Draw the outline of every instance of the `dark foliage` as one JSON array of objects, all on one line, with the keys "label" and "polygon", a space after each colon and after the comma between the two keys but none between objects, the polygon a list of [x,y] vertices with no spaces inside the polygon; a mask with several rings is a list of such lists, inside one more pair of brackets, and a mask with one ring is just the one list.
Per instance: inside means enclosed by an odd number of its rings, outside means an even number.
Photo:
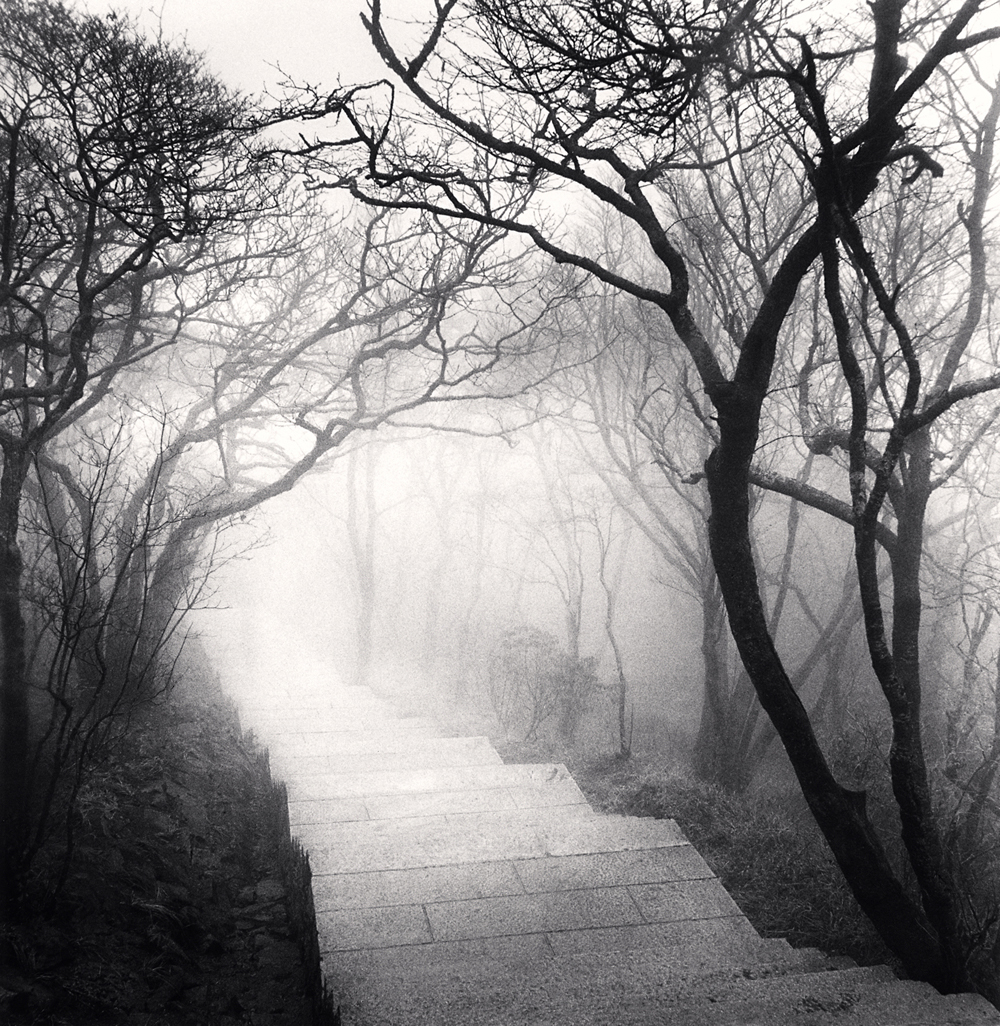
[{"label": "dark foliage", "polygon": [[307,862],[289,837],[285,792],[271,781],[265,751],[241,731],[234,711],[218,693],[208,698],[184,694],[146,715],[90,780],[79,803],[78,844],[72,870],[60,895],[51,899],[52,873],[58,871],[59,857],[39,858],[30,883],[33,915],[24,925],[3,927],[0,937],[0,1015],[7,1023],[159,1025],[265,1022],[277,1026],[321,1021],[324,1014]]}]

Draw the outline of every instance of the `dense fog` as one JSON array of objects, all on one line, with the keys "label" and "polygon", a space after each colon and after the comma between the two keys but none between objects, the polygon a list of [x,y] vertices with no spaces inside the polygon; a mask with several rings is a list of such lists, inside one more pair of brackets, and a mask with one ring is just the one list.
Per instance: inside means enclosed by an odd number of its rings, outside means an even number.
[{"label": "dense fog", "polygon": [[[510,439],[412,432],[392,441],[373,438],[271,502],[226,536],[231,559],[214,577],[212,607],[198,613],[196,626],[236,695],[263,699],[275,673],[287,673],[297,658],[321,659],[333,688],[362,682],[388,694],[417,689],[430,696],[441,716],[465,717],[463,722],[507,741],[549,741],[573,746],[592,755],[619,750],[617,713],[621,681],[608,631],[609,591],[613,610],[611,625],[626,686],[627,741],[638,750],[653,750],[689,766],[706,699],[701,597],[684,568],[649,541],[642,507],[618,505],[602,481],[599,454],[553,417]],[[807,516],[793,544],[811,614],[832,615],[844,571],[846,532],[828,532]],[[565,659],[587,677],[578,699],[584,715],[567,736],[554,706],[536,731],[527,710],[546,698],[526,693],[510,676],[545,673],[536,660]],[[793,666],[808,656],[815,632],[795,602],[788,603],[779,640]],[[777,502],[758,511],[761,545],[773,545],[776,561],[787,534],[786,510]],[[684,528],[677,502],[656,466],[640,468],[691,545],[697,544],[697,520]],[[736,677],[736,659],[722,634],[723,676]],[[851,686],[845,650],[837,655],[842,688]],[[532,665],[511,662],[511,650],[519,648]]]},{"label": "dense fog", "polygon": [[[1000,951],[996,853],[1000,848],[1000,582],[996,195],[1000,98],[993,5],[975,0],[844,5],[505,0],[365,3],[366,62],[337,64],[336,46],[359,38],[315,22],[322,70],[276,71],[267,90],[243,92],[171,27],[42,0],[0,3],[0,593],[0,911],[30,912],[32,867],[46,860],[53,894],[66,882],[87,786],[104,787],[139,718],[157,719],[183,684],[212,690],[213,671],[240,701],[267,701],[276,681],[373,688],[401,709],[495,739],[504,757],[650,759],[730,795],[798,790],[860,905],[914,978],[964,988]],[[265,42],[287,46],[292,18]]]}]

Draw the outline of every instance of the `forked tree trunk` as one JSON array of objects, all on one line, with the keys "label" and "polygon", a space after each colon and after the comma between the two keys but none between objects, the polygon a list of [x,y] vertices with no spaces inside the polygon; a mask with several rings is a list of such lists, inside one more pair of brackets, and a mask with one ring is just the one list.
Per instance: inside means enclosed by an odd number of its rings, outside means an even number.
[{"label": "forked tree trunk", "polygon": [[735,794],[744,793],[751,785],[765,757],[774,734],[769,722],[759,731],[755,731],[756,718],[753,714],[754,707],[759,708],[752,684],[743,672],[732,673],[730,669],[729,631],[723,598],[714,569],[709,565],[703,578],[701,610],[702,614],[702,651],[704,667],[704,692],[701,715],[693,753],[693,765],[697,777]]},{"label": "forked tree trunk", "polygon": [[[869,610],[865,610],[873,663],[888,702],[893,722],[893,742],[890,752],[890,769],[893,791],[900,813],[902,836],[921,890],[927,914],[936,929],[950,978],[956,986],[963,981],[963,951],[966,947],[961,918],[955,905],[953,882],[947,872],[943,845],[934,809],[922,735],[920,661],[920,634],[922,607],[920,573],[931,468],[930,443],[925,430],[911,436],[903,496],[897,502],[897,542],[891,558],[893,588],[892,637],[891,649],[881,631],[881,610],[877,611],[873,630]],[[870,581],[863,593],[877,594],[877,569],[873,538],[867,547],[871,555],[858,565]]]},{"label": "forked tree trunk", "polygon": [[943,958],[938,936],[923,911],[909,897],[895,873],[868,816],[865,793],[844,788],[835,779],[820,748],[809,717],[790,680],[769,632],[750,544],[749,495],[749,465],[755,449],[762,395],[748,387],[728,386],[713,396],[719,414],[720,442],[705,465],[711,500],[709,531],[712,554],[727,607],[733,637],[762,704],[778,732],[808,804],[859,904],[890,948],[902,959],[908,975],[951,991],[957,984]]}]

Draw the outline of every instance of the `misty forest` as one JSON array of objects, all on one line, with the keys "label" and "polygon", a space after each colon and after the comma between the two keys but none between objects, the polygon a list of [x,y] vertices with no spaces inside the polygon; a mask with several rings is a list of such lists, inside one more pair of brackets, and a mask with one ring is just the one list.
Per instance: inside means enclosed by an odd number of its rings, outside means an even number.
[{"label": "misty forest", "polygon": [[18,953],[43,910],[69,907],[97,836],[119,830],[129,760],[153,758],[140,742],[178,699],[241,663],[241,636],[279,634],[323,653],[335,683],[419,682],[427,707],[474,725],[512,759],[540,752],[615,779],[682,781],[708,802],[777,807],[787,820],[775,853],[814,836],[855,913],[909,977],[1000,1001],[1000,464],[1000,376],[998,136],[1000,33],[996,0],[892,0],[815,4],[807,0],[429,0],[421,5],[371,0],[363,19],[385,74],[367,83],[286,81],[270,95],[245,96],[214,76],[210,58],[119,15],[97,16],[57,0],[7,0],[0,9],[0,582],[4,954]]}]

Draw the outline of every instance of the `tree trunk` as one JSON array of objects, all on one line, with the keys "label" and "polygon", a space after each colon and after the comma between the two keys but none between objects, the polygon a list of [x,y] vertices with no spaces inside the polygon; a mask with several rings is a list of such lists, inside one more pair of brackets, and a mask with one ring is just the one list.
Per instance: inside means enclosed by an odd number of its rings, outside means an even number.
[{"label": "tree trunk", "polygon": [[606,600],[605,621],[605,632],[614,657],[617,679],[617,715],[619,754],[625,758],[630,758],[632,736],[631,727],[627,726],[628,682],[624,666],[624,660],[614,628],[617,602],[617,590],[620,584],[625,560],[625,552],[621,554],[614,580],[610,582],[607,575],[607,559],[610,542],[610,524],[607,540],[598,526],[599,548],[599,578],[605,593]]},{"label": "tree trunk", "polygon": [[749,466],[757,441],[757,429],[763,395],[747,386],[727,385],[716,389],[713,397],[719,416],[720,442],[705,464],[712,503],[709,530],[712,553],[736,645],[762,704],[780,736],[808,804],[859,903],[890,948],[901,957],[908,975],[947,990],[952,983],[934,928],[901,886],[866,812],[865,793],[844,788],[835,780],[817,741],[810,719],[789,679],[769,632],[750,544],[749,493]]},{"label": "tree trunk", "polygon": [[[920,664],[920,632],[922,608],[920,577],[927,500],[930,493],[931,455],[928,435],[925,430],[911,437],[904,497],[897,512],[897,543],[892,553],[893,607],[891,661],[885,666],[874,660],[877,673],[889,702],[893,723],[893,740],[890,752],[890,769],[894,794],[899,808],[903,840],[918,880],[927,913],[939,936],[952,987],[964,984],[963,951],[970,946],[964,943],[961,917],[956,905],[953,884],[945,870],[944,850],[933,805],[922,736]],[[871,559],[863,571],[876,576],[875,559]]]},{"label": "tree trunk", "polygon": [[728,691],[726,687],[725,630],[725,609],[714,570],[708,565],[703,576],[702,600],[700,604],[702,619],[702,640],[701,647],[704,669],[704,688],[701,715],[693,753],[693,767],[697,778],[712,783],[719,783],[723,760],[730,755],[725,750],[723,734],[727,711]]},{"label": "tree trunk", "polygon": [[364,686],[369,683],[373,650],[374,619],[376,591],[375,562],[375,537],[377,514],[374,491],[374,468],[371,454],[367,453],[364,488],[364,513],[359,512],[358,453],[352,452],[348,458],[347,509],[347,527],[353,562],[356,601],[355,622],[356,656],[353,679],[353,685]]},{"label": "tree trunk", "polygon": [[757,718],[754,714],[759,706],[752,684],[744,672],[729,673],[729,635],[724,601],[714,568],[708,563],[703,574],[702,601],[702,652],[704,664],[704,694],[698,732],[692,758],[694,772],[700,779],[714,784],[733,794],[745,793],[752,782],[774,735],[769,723],[761,732],[755,732]]},{"label": "tree trunk", "polygon": [[25,626],[21,597],[23,563],[18,541],[21,496],[31,459],[23,446],[4,446],[4,463],[0,483],[0,635],[3,675],[0,685],[0,820],[2,827],[0,862],[0,911],[10,920],[18,915],[22,892],[22,859],[27,846],[29,815],[27,770],[29,753],[30,721],[25,649]]}]

